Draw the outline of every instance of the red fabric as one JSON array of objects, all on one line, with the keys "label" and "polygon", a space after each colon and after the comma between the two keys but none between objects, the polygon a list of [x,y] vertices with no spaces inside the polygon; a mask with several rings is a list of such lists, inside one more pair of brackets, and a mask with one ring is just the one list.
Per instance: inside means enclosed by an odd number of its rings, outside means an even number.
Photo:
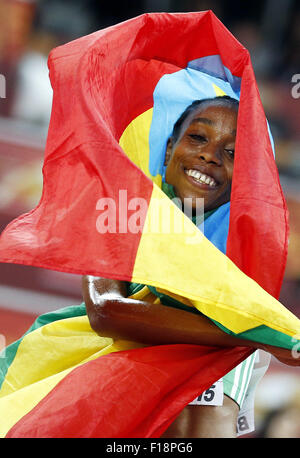
[{"label": "red fabric", "polygon": [[[275,163],[265,159],[272,156],[264,114],[260,101],[248,53],[211,12],[178,14],[147,14],[92,34],[55,49],[49,57],[50,76],[54,92],[53,107],[45,155],[43,196],[36,209],[12,222],[2,234],[0,241],[0,261],[31,265],[80,274],[90,274],[130,281],[141,234],[97,233],[96,222],[100,212],[96,209],[98,198],[112,197],[118,202],[119,189],[127,189],[128,201],[134,196],[142,196],[149,201],[153,185],[124,154],[118,144],[119,137],[131,120],[152,106],[154,88],[163,74],[177,71],[193,59],[219,53],[223,62],[234,75],[242,77],[242,91],[239,115],[239,125],[236,149],[247,153],[236,157],[231,207],[231,218],[228,245],[228,255],[245,272],[273,295],[278,296],[287,252],[287,227],[285,203],[281,193]],[[257,224],[257,214],[262,221]],[[252,167],[255,158],[257,166]]]},{"label": "red fabric", "polygon": [[[252,350],[240,347],[230,348],[205,347],[192,345],[166,345],[109,354],[89,362],[75,369],[60,382],[35,408],[21,419],[7,434],[6,438],[96,438],[159,437],[185,406],[221,376],[251,354]],[[134,387],[128,396],[128,386]]]},{"label": "red fabric", "polygon": [[[269,138],[264,111],[260,100],[250,59],[248,57],[243,71],[236,143],[236,153],[231,197],[230,222],[226,253],[240,269],[259,284],[274,297],[278,298],[283,278],[287,255],[288,239],[288,213],[285,200],[280,185],[278,172]],[[248,154],[240,154],[243,150]]]}]

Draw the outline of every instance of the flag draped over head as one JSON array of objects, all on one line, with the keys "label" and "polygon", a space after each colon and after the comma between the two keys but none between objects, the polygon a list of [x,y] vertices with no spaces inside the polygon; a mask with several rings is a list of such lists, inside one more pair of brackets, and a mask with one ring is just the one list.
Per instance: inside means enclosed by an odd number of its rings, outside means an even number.
[{"label": "flag draped over head", "polygon": [[[211,12],[171,14],[166,13],[146,14],[79,39],[53,50],[48,60],[54,97],[43,170],[44,176],[43,193],[38,207],[9,224],[0,239],[0,260],[81,274],[88,274],[150,285],[146,294],[165,294],[174,301],[197,309],[211,319],[226,332],[245,338],[289,349],[299,337],[299,320],[277,301],[284,271],[287,251],[287,212],[275,164],[271,138],[259,96],[248,52]],[[136,343],[100,338],[90,329],[83,305],[40,319],[23,339],[9,348],[1,369],[3,382],[0,394],[0,408],[7,413],[7,420],[0,420],[0,433],[12,437],[153,437],[162,433],[184,406],[252,352],[245,348],[223,349],[185,345],[146,347]],[[161,190],[166,144],[174,123],[187,106],[196,99],[226,95],[240,100],[231,203],[219,208],[205,224],[204,235]],[[49,343],[60,349],[45,361],[37,355],[46,354]],[[173,229],[163,230],[167,214],[174,224]],[[65,347],[55,343],[58,336],[67,338]]]}]

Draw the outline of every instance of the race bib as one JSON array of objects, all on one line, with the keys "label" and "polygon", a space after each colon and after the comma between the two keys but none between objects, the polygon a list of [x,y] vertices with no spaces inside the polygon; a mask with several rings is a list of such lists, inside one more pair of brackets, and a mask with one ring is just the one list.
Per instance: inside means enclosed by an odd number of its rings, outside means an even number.
[{"label": "race bib", "polygon": [[240,435],[248,434],[254,431],[255,430],[254,417],[254,409],[250,409],[242,411],[241,411],[238,417],[237,422],[237,437],[242,436]]},{"label": "race bib", "polygon": [[190,401],[189,405],[201,405],[222,406],[223,404],[223,396],[224,398],[223,389],[223,379],[220,379],[204,392],[191,402]]}]

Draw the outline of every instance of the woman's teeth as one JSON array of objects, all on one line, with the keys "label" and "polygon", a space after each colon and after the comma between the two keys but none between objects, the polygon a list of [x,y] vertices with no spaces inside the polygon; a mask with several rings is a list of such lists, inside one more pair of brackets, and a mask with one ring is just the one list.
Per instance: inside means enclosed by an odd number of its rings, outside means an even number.
[{"label": "woman's teeth", "polygon": [[185,169],[185,172],[187,175],[192,177],[197,181],[204,184],[207,184],[212,187],[217,185],[216,181],[211,177],[202,173],[197,170],[191,169]]}]

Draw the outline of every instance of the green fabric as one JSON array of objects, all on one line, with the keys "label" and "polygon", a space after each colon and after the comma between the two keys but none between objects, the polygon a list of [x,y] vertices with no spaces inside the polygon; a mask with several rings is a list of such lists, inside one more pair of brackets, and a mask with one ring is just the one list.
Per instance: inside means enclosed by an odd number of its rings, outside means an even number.
[{"label": "green fabric", "polygon": [[171,185],[165,182],[163,182],[162,185],[162,190],[171,200],[173,199],[177,199],[177,197],[175,193],[174,187]]},{"label": "green fabric", "polygon": [[267,344],[291,350],[295,344],[297,340],[294,340],[289,336],[266,326],[265,325],[261,325],[255,328],[246,331],[242,333],[235,333],[224,326],[218,322],[202,314],[201,312],[194,308],[189,307],[173,298],[158,292],[155,287],[149,286],[148,287],[152,293],[159,297],[162,304],[187,311],[191,313],[198,314],[205,316],[210,319],[213,323],[225,332],[229,334],[238,338],[244,339]]},{"label": "green fabric", "polygon": [[0,389],[1,387],[9,367],[13,361],[16,355],[19,346],[24,337],[31,332],[43,326],[56,321],[68,318],[73,318],[73,317],[86,315],[86,311],[85,304],[84,303],[74,306],[70,306],[51,312],[49,312],[39,316],[32,325],[22,337],[5,348],[0,354]]},{"label": "green fabric", "polygon": [[[238,334],[232,334],[239,338],[253,341],[278,347],[287,349],[292,350],[299,340],[293,339],[292,337],[264,325],[261,325],[257,327]],[[223,327],[218,323],[214,323],[221,328]],[[228,329],[226,332],[231,333]]]},{"label": "green fabric", "polygon": [[127,296],[130,296],[136,293],[142,289],[145,285],[137,283],[134,283],[126,282],[127,286]]},{"label": "green fabric", "polygon": [[[209,319],[218,327],[226,333],[239,338],[267,344],[291,350],[296,343],[297,342],[287,335],[263,325],[257,327],[246,331],[242,333],[235,333],[216,321],[203,314],[195,308],[190,307],[171,297],[157,291],[155,287],[148,285],[149,290],[160,299],[161,303],[164,305],[183,310],[196,314],[204,316]],[[139,290],[138,286],[144,287],[135,283],[137,292]]]},{"label": "green fabric", "polygon": [[194,314],[203,315],[202,313],[195,308],[191,307],[190,307],[171,297],[157,291],[155,287],[151,286],[148,285],[149,290],[160,299],[160,302],[164,305],[184,310]]},{"label": "green fabric", "polygon": [[182,310],[204,316],[212,321],[219,328],[226,333],[239,338],[267,344],[272,345],[275,347],[287,348],[286,349],[291,351],[297,340],[294,340],[289,336],[281,332],[264,325],[258,326],[256,328],[250,329],[244,332],[236,333],[227,328],[217,321],[204,315],[196,309],[183,304],[175,299],[164,294],[158,292],[154,286],[148,286],[151,292],[160,299],[161,303],[170,307],[178,308]]}]

